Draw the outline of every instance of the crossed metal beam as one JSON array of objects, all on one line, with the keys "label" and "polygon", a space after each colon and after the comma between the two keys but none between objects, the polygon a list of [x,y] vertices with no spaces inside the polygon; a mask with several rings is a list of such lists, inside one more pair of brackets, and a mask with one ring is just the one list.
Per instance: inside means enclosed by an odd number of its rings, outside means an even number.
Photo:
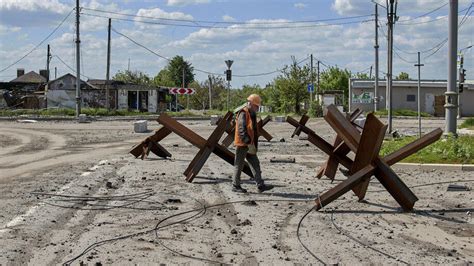
[{"label": "crossed metal beam", "polygon": [[[349,177],[328,191],[321,195],[316,200],[316,209],[319,209],[327,205],[350,190],[354,191],[360,200],[364,199],[369,181],[373,174],[385,188],[406,212],[412,210],[415,203],[418,199],[414,194],[397,175],[390,166],[438,140],[442,134],[442,130],[438,128],[411,143],[392,153],[382,158],[378,155],[386,130],[386,126],[372,114],[368,114],[365,126],[361,133],[351,124],[350,120],[345,117],[335,106],[331,105],[328,109],[325,119],[336,132],[343,141],[336,145],[331,145],[306,126],[300,124],[291,117],[287,117],[287,122],[299,129],[308,135],[308,140],[339,163],[340,163],[349,169]],[[349,151],[355,152],[355,156],[354,161],[346,156]],[[343,148],[345,144],[350,151]]]}]

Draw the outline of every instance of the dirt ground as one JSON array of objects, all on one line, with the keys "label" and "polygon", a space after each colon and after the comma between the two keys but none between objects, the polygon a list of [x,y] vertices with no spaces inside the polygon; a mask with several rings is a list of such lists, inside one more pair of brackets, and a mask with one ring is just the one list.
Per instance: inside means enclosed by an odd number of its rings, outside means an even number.
[{"label": "dirt ground", "polygon": [[[232,167],[215,155],[211,156],[193,183],[187,183],[182,174],[199,149],[172,134],[161,142],[174,156],[170,159],[162,159],[153,155],[143,161],[128,154],[130,148],[151,133],[133,133],[133,121],[98,121],[86,124],[71,122],[41,122],[28,124],[2,121],[0,127],[0,265],[102,264],[135,265],[176,264],[300,264],[415,264],[472,264],[474,260],[474,223],[471,215],[474,210],[474,193],[470,191],[451,192],[446,190],[450,183],[473,187],[474,172],[411,169],[395,166],[396,171],[419,198],[413,213],[404,213],[376,179],[372,179],[365,202],[358,202],[352,191],[318,212],[311,211],[318,194],[334,186],[346,177],[338,173],[334,182],[314,177],[319,165],[327,158],[324,154],[305,140],[290,137],[294,128],[286,123],[270,122],[265,128],[275,137],[271,142],[261,141],[259,152],[263,174],[267,183],[275,185],[273,190],[260,194],[248,176],[243,175],[243,186],[249,190],[249,194],[236,194],[231,191]],[[214,128],[208,121],[179,121],[207,139]],[[335,134],[322,119],[311,119],[309,126],[331,143]],[[394,127],[405,133],[416,132],[416,120],[396,120]],[[425,122],[426,130],[444,125],[440,119]],[[271,158],[295,158],[296,163],[270,163]],[[156,129],[159,124],[150,121],[149,128]]]}]

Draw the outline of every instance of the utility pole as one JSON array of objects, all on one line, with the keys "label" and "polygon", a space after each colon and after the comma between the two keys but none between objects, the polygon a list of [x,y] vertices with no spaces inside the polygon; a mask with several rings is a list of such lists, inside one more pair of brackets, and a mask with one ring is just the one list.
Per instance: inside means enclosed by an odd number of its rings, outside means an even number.
[{"label": "utility pole", "polygon": [[46,82],[49,82],[50,78],[50,67],[51,55],[50,50],[50,46],[48,43],[47,48],[47,62],[46,67],[47,73]]},{"label": "utility pole", "polygon": [[424,64],[421,64],[420,59],[420,52],[418,52],[418,63],[413,66],[419,67],[418,68],[418,84],[417,97],[418,115],[418,124],[419,138],[421,138],[421,133],[422,135],[421,128],[421,99],[420,101],[421,93],[421,77],[420,79],[421,66],[424,66]]},{"label": "utility pole", "polygon": [[376,2],[375,7],[375,46],[374,44],[375,52],[375,78],[374,97],[374,111],[376,112],[378,109],[378,88],[379,88],[378,84],[379,64],[379,55],[378,51],[379,47],[378,42],[378,5]]},{"label": "utility pole", "polygon": [[388,55],[387,64],[388,64],[387,69],[387,90],[386,97],[388,101],[388,107],[387,105],[388,113],[388,132],[392,134],[392,109],[393,105],[392,100],[393,93],[392,86],[392,81],[393,49],[393,26],[398,17],[396,17],[397,1],[395,0],[386,0],[390,1],[390,5],[387,9],[388,27],[388,46],[387,57]]},{"label": "utility pole", "polygon": [[76,0],[76,53],[76,118],[79,118],[79,115],[81,111],[81,96],[80,87],[81,83],[80,72],[80,6],[79,1],[81,0]]},{"label": "utility pole", "polygon": [[313,100],[312,93],[313,95],[314,85],[313,68],[313,54],[311,54],[310,57],[311,61],[310,59],[311,73],[311,82],[310,99],[310,107]]},{"label": "utility pole", "polygon": [[128,66],[127,70],[130,71],[130,58],[128,58]]},{"label": "utility pole", "polygon": [[369,79],[373,78],[372,77],[372,70],[373,66],[371,64],[369,74]]},{"label": "utility pole", "polygon": [[57,77],[57,67],[55,67],[55,80]]},{"label": "utility pole", "polygon": [[310,107],[313,101],[314,82],[313,73],[313,54],[311,54],[311,89],[309,91],[309,99]]},{"label": "utility pole", "polygon": [[211,97],[212,93],[212,79],[211,75],[208,75],[209,83],[209,110],[212,110],[212,95]]},{"label": "utility pole", "polygon": [[110,95],[109,86],[110,70],[110,66],[111,46],[111,18],[109,18],[108,23],[108,36],[107,55],[107,59],[106,78],[106,85],[105,83],[106,93],[105,97],[106,99],[106,106],[107,110],[110,110],[110,104],[109,99]]},{"label": "utility pole", "polygon": [[457,98],[456,79],[456,56],[457,52],[458,8],[458,0],[449,0],[450,6],[449,10],[448,23],[448,71],[447,90],[445,94],[446,100],[444,106],[446,110],[445,114],[446,124],[445,134],[451,133],[456,136],[457,112],[457,104],[458,96]]},{"label": "utility pole", "polygon": [[320,93],[321,92],[320,85],[320,62],[318,59],[317,64],[317,93]]},{"label": "utility pole", "polygon": [[[184,62],[183,60],[182,73],[182,87],[184,90],[185,86],[185,71],[184,66]],[[187,110],[188,108],[188,103],[186,108]]]}]

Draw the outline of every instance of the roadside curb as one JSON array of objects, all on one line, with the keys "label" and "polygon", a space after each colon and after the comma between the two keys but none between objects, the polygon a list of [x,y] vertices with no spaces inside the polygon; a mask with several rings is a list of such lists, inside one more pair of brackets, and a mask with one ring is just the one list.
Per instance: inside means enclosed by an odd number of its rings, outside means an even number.
[{"label": "roadside curb", "polygon": [[[136,116],[138,117],[128,116],[112,117],[108,116],[104,117],[91,116],[87,116],[87,122],[100,121],[135,121],[140,120],[155,121],[158,119],[158,115],[155,116]],[[73,122],[79,120],[75,117],[58,116],[44,117],[37,117],[33,116],[31,117],[0,117],[0,121],[8,121],[25,120],[48,121],[71,121]],[[173,117],[174,119],[179,120],[199,121],[202,120],[210,120],[210,117]]]},{"label": "roadside curb", "polygon": [[411,169],[432,170],[442,170],[461,171],[474,171],[474,164],[434,164],[412,163],[397,163],[393,166],[395,167],[405,169]]}]

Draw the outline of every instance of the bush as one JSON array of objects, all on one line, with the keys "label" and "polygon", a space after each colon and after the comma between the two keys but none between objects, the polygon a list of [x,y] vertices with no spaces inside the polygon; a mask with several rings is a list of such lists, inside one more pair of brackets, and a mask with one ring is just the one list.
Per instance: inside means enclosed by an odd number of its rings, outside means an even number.
[{"label": "bush", "polygon": [[473,129],[474,131],[474,118],[472,117],[467,119],[460,125],[460,128],[464,128]]},{"label": "bush", "polygon": [[322,117],[323,115],[323,108],[319,101],[312,101],[310,104],[310,109],[309,107],[308,115],[311,117]]},{"label": "bush", "polygon": [[[440,140],[419,151],[403,160],[405,162],[428,163],[455,163],[470,164],[474,163],[474,136],[461,136],[457,138],[452,136],[448,136]],[[416,137],[404,137],[388,141],[384,141],[380,154],[385,156],[395,151],[416,139]]]},{"label": "bush", "polygon": [[[417,117],[419,112],[411,110],[407,109],[396,109],[398,110],[393,110],[392,113],[393,116],[410,116]],[[383,109],[376,112],[374,113],[377,115],[388,115],[388,111],[387,109]],[[421,112],[421,117],[430,117],[433,116],[429,114],[424,112]]]}]

